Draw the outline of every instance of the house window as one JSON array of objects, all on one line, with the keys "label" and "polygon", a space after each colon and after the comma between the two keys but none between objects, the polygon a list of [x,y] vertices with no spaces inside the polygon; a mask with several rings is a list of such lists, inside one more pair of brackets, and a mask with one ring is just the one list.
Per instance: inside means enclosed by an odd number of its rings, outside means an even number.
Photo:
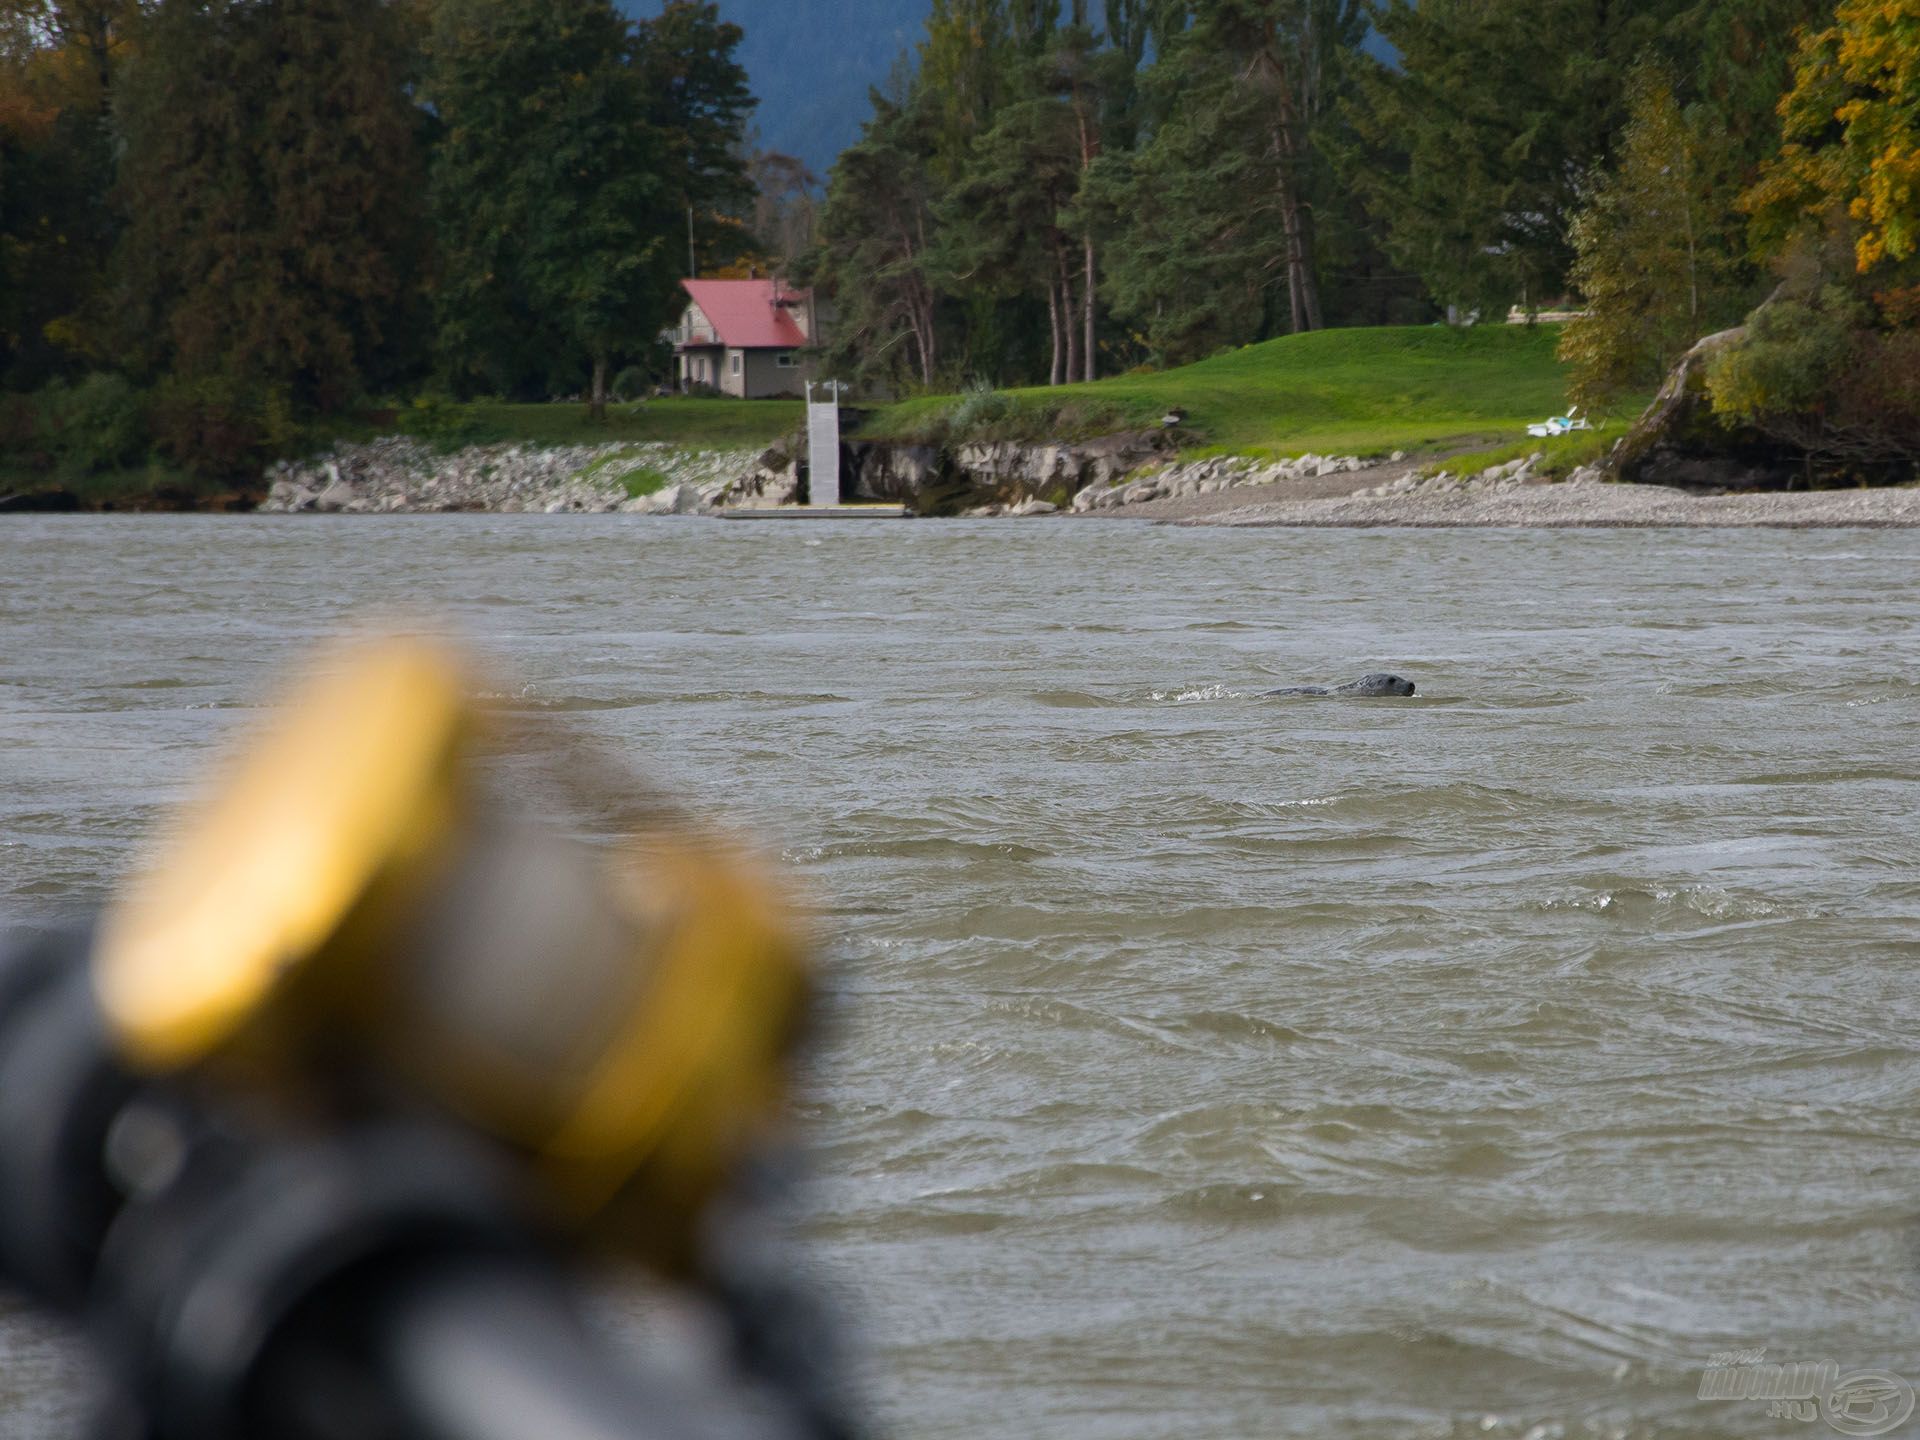
[{"label": "house window", "polygon": [[742,371],[743,358],[740,352],[735,351],[730,355],[730,370],[733,375],[739,375]]},{"label": "house window", "polygon": [[775,363],[777,368],[795,368],[796,362],[793,352],[781,352],[776,355]]}]

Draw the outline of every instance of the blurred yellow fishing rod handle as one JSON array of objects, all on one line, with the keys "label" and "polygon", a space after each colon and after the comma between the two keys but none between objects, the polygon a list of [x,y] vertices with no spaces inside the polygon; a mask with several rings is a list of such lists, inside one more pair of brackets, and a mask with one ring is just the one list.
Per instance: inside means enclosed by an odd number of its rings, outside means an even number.
[{"label": "blurred yellow fishing rod handle", "polygon": [[271,727],[245,747],[205,803],[189,811],[154,866],[108,908],[93,959],[94,984],[116,1042],[133,1065],[151,1072],[191,1071],[216,1083],[291,1099],[307,1120],[333,1106],[415,1105],[422,1100],[521,1153],[542,1207],[569,1229],[605,1222],[645,1230],[655,1253],[677,1247],[699,1206],[783,1109],[791,1045],[808,995],[806,953],[791,911],[770,879],[737,850],[690,826],[661,824],[612,852],[543,831],[494,794],[483,759],[491,727],[464,657],[439,641],[383,637],[327,652]]},{"label": "blurred yellow fishing rod handle", "polygon": [[132,1063],[155,1072],[183,1068],[244,1043],[298,1046],[323,992],[375,979],[341,972],[366,967],[393,912],[452,863],[466,815],[465,776],[481,716],[468,700],[470,680],[456,652],[429,642],[398,638],[361,641],[328,651],[270,724],[234,757],[208,797],[185,814],[150,869],[125,889],[104,914],[94,962],[95,987],[108,1020]]}]

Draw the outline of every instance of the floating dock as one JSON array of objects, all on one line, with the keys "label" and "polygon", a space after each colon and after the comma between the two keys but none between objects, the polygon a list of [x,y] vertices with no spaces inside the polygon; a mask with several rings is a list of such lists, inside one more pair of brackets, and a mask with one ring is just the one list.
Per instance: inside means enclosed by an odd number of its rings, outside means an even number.
[{"label": "floating dock", "polygon": [[904,504],[882,503],[856,503],[820,506],[802,505],[766,507],[727,507],[720,510],[720,518],[731,520],[810,520],[906,518],[908,513]]}]

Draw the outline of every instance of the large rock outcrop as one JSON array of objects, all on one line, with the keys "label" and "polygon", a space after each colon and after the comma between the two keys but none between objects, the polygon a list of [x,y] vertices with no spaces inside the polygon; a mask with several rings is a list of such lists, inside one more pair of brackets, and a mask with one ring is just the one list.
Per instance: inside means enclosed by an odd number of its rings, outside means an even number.
[{"label": "large rock outcrop", "polygon": [[968,442],[948,447],[855,438],[842,445],[842,491],[851,498],[903,503],[920,514],[956,513],[985,506],[1017,507],[1035,498],[1062,508],[1088,487],[1105,488],[1141,467],[1165,461],[1173,451],[1172,439],[1157,430],[1119,433],[1082,442]]},{"label": "large rock outcrop", "polygon": [[1793,483],[1801,471],[1800,461],[1774,442],[1752,430],[1727,426],[1714,412],[1707,386],[1707,368],[1714,354],[1745,339],[1745,326],[1710,335],[1697,342],[1673,369],[1654,400],[1612,455],[1609,463],[1618,480],[1698,491],[1746,491],[1782,488]]},{"label": "large rock outcrop", "polygon": [[842,443],[842,491],[852,499],[905,504],[919,512],[936,508],[940,499],[965,484],[954,468],[950,456],[930,445],[853,440]]}]

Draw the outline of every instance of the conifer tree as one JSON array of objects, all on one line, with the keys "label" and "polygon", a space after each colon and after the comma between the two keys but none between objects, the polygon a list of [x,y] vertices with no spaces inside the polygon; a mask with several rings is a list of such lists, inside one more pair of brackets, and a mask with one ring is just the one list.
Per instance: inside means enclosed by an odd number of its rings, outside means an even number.
[{"label": "conifer tree", "polygon": [[1510,303],[1562,293],[1572,262],[1570,222],[1582,203],[1586,175],[1606,161],[1624,115],[1620,79],[1660,36],[1662,24],[1680,8],[1677,0],[1597,6],[1578,0],[1393,0],[1377,14],[1379,27],[1398,52],[1395,64],[1376,62],[1363,73],[1363,102],[1354,109],[1355,125],[1373,152],[1351,177],[1366,194],[1393,258],[1422,275],[1433,294],[1444,304],[1502,314]]},{"label": "conifer tree", "polygon": [[1320,133],[1349,53],[1365,30],[1358,0],[1193,0],[1177,28],[1171,10],[1159,11],[1166,51],[1143,79],[1146,109],[1156,118],[1147,144],[1104,165],[1093,190],[1116,232],[1108,247],[1112,296],[1164,359],[1191,359],[1225,343],[1242,343],[1276,329],[1303,331],[1323,326],[1316,207],[1328,184]]},{"label": "conifer tree", "polygon": [[400,29],[404,12],[378,0],[162,0],[125,70],[115,111],[124,147],[119,186],[127,224],[116,255],[117,311],[129,350],[153,368],[186,377],[225,377],[275,388],[296,404],[338,410],[367,383],[390,379],[406,367],[415,341],[406,322],[410,297],[417,293],[421,233],[417,117],[406,88],[411,47]]},{"label": "conifer tree", "polygon": [[74,365],[90,351],[112,353],[92,332],[88,309],[100,286],[114,238],[115,218],[109,198],[114,172],[110,119],[114,84],[138,10],[136,0],[0,0],[0,380],[29,388]]},{"label": "conifer tree", "polygon": [[644,349],[668,321],[684,251],[674,242],[686,232],[674,175],[686,180],[693,168],[669,156],[670,137],[655,126],[634,30],[608,0],[440,0],[431,36],[428,94],[444,130],[432,160],[431,197],[440,250],[439,324],[446,360],[457,376],[505,390],[552,382],[568,371],[588,377],[592,413],[603,414],[614,356]]},{"label": "conifer tree", "polygon": [[1052,385],[1082,378],[1082,331],[1074,299],[1083,243],[1071,215],[1084,170],[1074,111],[1062,97],[1036,92],[1002,108],[994,126],[974,143],[961,179],[939,206],[937,272],[946,288],[1002,298],[1045,296],[1049,321]]},{"label": "conifer tree", "polygon": [[647,120],[662,139],[662,178],[679,212],[688,216],[695,250],[686,270],[689,276],[730,263],[751,240],[747,221],[756,191],[742,154],[746,120],[757,103],[734,53],[745,35],[739,26],[721,22],[713,0],[667,0],[658,15],[636,26],[636,65],[648,105]]},{"label": "conifer tree", "polygon": [[837,308],[830,358],[862,376],[872,377],[899,370],[900,356],[911,356],[911,372],[922,385],[932,386],[940,362],[934,248],[937,229],[933,206],[942,191],[930,171],[935,121],[915,94],[898,103],[874,92],[875,115],[864,126],[860,140],[843,152],[834,166],[820,218],[821,243],[806,276],[823,287]]},{"label": "conifer tree", "polygon": [[1003,78],[1010,55],[1011,36],[1006,0],[934,0],[920,51],[915,90],[925,111],[932,173],[943,186],[954,183],[965,166],[970,145],[991,127],[1004,87]]},{"label": "conifer tree", "polygon": [[1623,392],[1652,385],[1698,337],[1746,308],[1736,283],[1744,248],[1733,216],[1725,206],[1724,155],[1679,108],[1670,71],[1650,62],[1637,68],[1629,83],[1630,111],[1614,168],[1598,177],[1587,205],[1573,220],[1572,236],[1577,255],[1571,277],[1589,309],[1564,330],[1559,352],[1570,367],[1570,394],[1581,404],[1603,406]]}]

